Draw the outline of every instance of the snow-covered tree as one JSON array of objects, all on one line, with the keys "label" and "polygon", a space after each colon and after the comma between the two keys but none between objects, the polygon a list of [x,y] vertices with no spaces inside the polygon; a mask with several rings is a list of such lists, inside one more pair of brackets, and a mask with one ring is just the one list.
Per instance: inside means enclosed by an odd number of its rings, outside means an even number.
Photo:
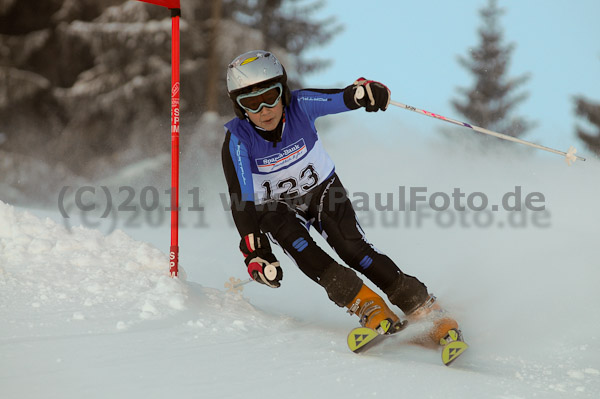
[{"label": "snow-covered tree", "polygon": [[[170,117],[170,15],[164,8],[136,1],[108,0],[0,0],[0,132],[3,138],[2,150],[36,157],[52,164],[59,162],[81,175],[91,177],[110,174],[112,168],[170,151],[169,121]],[[207,78],[210,60],[218,66],[210,79],[218,79],[215,110],[222,115],[231,114],[231,108],[225,87],[225,66],[237,55],[248,50],[268,47],[282,57],[292,77],[323,64],[320,60],[304,61],[301,53],[311,45],[322,43],[333,35],[332,21],[310,20],[316,4],[313,0],[258,0],[250,1],[234,0],[208,1],[182,0],[181,40],[182,132],[191,133],[200,122],[207,102]],[[211,4],[220,4],[222,10],[214,52],[209,44],[209,34],[214,27]],[[203,132],[205,147],[216,146],[222,132]]]},{"label": "snow-covered tree", "polygon": [[473,74],[474,82],[473,87],[457,89],[463,98],[451,100],[453,107],[465,117],[467,121],[476,125],[513,136],[521,136],[533,125],[524,118],[510,115],[517,105],[527,98],[527,93],[513,94],[516,89],[528,80],[528,75],[512,78],[507,77],[509,62],[515,44],[503,44],[503,31],[499,24],[499,18],[504,10],[497,8],[497,0],[489,0],[488,4],[479,11],[484,22],[479,30],[479,43],[477,47],[470,49],[468,58],[460,56],[458,62]]}]

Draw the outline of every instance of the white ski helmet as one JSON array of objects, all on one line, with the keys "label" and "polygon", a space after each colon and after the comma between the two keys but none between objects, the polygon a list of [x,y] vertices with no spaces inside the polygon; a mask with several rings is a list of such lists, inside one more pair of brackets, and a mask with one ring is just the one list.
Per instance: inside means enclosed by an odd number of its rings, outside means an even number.
[{"label": "white ski helmet", "polygon": [[283,96],[284,106],[289,105],[291,98],[291,93],[287,84],[287,75],[285,69],[275,56],[269,52],[261,50],[254,50],[238,56],[228,65],[227,74],[227,88],[229,96],[233,104],[235,114],[241,119],[245,119],[245,111],[237,104],[236,99],[238,95],[247,93],[258,87],[265,87],[271,84],[277,83],[281,83],[283,87]]}]

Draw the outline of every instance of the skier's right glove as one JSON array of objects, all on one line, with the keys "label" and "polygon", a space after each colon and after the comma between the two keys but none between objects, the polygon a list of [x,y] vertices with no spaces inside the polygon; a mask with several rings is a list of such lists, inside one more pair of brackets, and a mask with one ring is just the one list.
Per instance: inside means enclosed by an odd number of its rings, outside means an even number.
[{"label": "skier's right glove", "polygon": [[282,280],[283,274],[280,264],[272,253],[268,238],[263,233],[255,234],[251,233],[242,238],[240,244],[240,249],[244,256],[250,277],[259,283],[264,284],[272,288],[280,287],[280,281]]}]

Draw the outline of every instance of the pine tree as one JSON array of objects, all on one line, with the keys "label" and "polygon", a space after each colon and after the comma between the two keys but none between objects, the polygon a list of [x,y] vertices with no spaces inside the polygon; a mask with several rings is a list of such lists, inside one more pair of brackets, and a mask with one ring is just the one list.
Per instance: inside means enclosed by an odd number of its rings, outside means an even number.
[{"label": "pine tree", "polygon": [[596,129],[595,135],[583,130],[579,125],[576,129],[578,137],[583,140],[592,151],[599,155],[600,155],[600,103],[595,103],[581,96],[577,96],[575,99],[576,109],[576,114],[587,119],[590,124],[594,125]]},{"label": "pine tree", "polygon": [[313,59],[307,60],[302,57],[303,52],[311,47],[325,44],[343,28],[335,22],[333,17],[322,19],[315,18],[315,13],[324,6],[324,0],[257,0],[253,1],[241,0],[225,0],[224,16],[232,19],[243,25],[256,27],[260,34],[262,43],[260,48],[277,51],[277,55],[285,64],[292,81],[300,75],[320,69],[327,65],[327,60]]},{"label": "pine tree", "polygon": [[489,0],[487,6],[481,9],[480,14],[483,20],[483,24],[478,31],[480,42],[478,46],[470,51],[470,58],[459,56],[459,63],[471,72],[475,80],[474,87],[457,89],[465,98],[461,100],[456,98],[451,101],[454,108],[465,117],[468,122],[478,126],[516,137],[523,135],[533,124],[521,117],[511,116],[511,112],[527,97],[527,93],[512,94],[518,87],[527,81],[529,77],[525,75],[515,78],[507,78],[507,71],[511,54],[514,49],[514,44],[503,44],[503,33],[498,20],[504,10],[497,8],[497,0]]},{"label": "pine tree", "polygon": [[[74,172],[87,177],[110,174],[112,168],[170,151],[169,121],[170,103],[170,39],[171,23],[169,13],[161,7],[136,1],[110,0],[44,0],[41,5],[37,0],[0,0],[0,131],[3,150],[36,157],[50,164],[63,163]],[[225,84],[226,66],[234,57],[246,51],[268,47],[282,59],[290,76],[321,66],[322,61],[304,61],[302,54],[311,45],[323,43],[335,33],[331,20],[321,21],[310,17],[317,7],[314,0],[216,0],[211,3],[222,6],[222,14],[206,1],[182,0],[181,41],[182,131],[192,132],[208,107],[222,115],[231,115],[232,111]],[[222,142],[222,130],[205,132],[203,146],[208,149]],[[218,81],[208,86],[206,78]],[[209,104],[208,97],[218,100]]]}]

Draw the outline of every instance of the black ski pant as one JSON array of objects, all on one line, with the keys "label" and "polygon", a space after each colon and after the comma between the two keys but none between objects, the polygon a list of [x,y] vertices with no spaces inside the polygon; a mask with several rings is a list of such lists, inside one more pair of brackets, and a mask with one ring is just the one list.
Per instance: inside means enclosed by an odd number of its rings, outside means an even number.
[{"label": "black ski pant", "polygon": [[286,253],[308,277],[324,286],[330,298],[340,306],[345,306],[353,300],[362,285],[362,281],[352,272],[339,266],[335,260],[319,247],[309,234],[308,229],[312,226],[322,235],[346,265],[362,274],[387,294],[391,302],[408,314],[428,299],[427,287],[414,277],[404,274],[389,257],[375,249],[367,240],[344,188],[338,177],[334,174],[314,190],[300,198],[275,201],[263,205],[259,211],[259,221],[261,230],[283,249]]}]

